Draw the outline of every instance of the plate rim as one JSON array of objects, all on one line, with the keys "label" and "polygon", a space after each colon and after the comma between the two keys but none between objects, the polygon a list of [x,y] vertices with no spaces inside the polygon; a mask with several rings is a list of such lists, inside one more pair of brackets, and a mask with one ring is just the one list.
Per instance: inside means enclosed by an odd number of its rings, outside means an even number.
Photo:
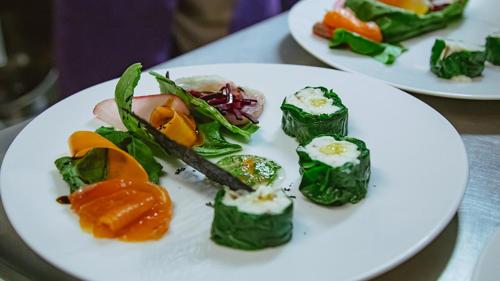
[{"label": "plate rim", "polygon": [[[462,163],[465,172],[464,181],[460,186],[459,195],[454,202],[452,208],[448,209],[446,216],[443,216],[436,225],[421,238],[404,252],[380,264],[369,271],[361,272],[355,276],[355,280],[365,280],[379,276],[398,266],[414,256],[433,241],[451,221],[456,213],[463,199],[469,180],[469,162],[466,148],[462,138],[454,126],[438,111],[414,96],[379,80],[363,74],[347,72],[335,69],[316,66],[289,64],[259,63],[219,63],[215,64],[207,64],[184,66],[165,68],[166,67],[158,68],[153,67],[142,71],[141,75],[146,73],[151,70],[160,71],[210,67],[222,67],[227,66],[243,68],[261,66],[306,69],[343,73],[342,75],[358,76],[362,79],[368,79],[384,87],[388,87],[401,92],[406,95],[415,102],[419,103],[435,114],[447,124],[459,141],[461,152],[466,160]],[[19,226],[11,218],[11,213],[13,210],[5,206],[9,206],[4,196],[1,196],[2,192],[5,188],[2,183],[5,176],[5,169],[0,169],[0,197],[7,217],[13,228],[24,244],[37,255],[53,266],[65,273],[73,277],[86,279],[86,276],[80,276],[51,261],[43,252],[36,249],[23,234],[18,231]],[[45,110],[33,119],[20,131],[12,142],[5,154],[4,161],[11,159],[12,150],[12,146],[19,141],[25,131],[29,130],[35,121],[39,119],[45,112],[63,101],[67,102],[73,97],[100,85],[114,81],[118,81],[119,78],[115,78],[91,86],[61,100]]]}]

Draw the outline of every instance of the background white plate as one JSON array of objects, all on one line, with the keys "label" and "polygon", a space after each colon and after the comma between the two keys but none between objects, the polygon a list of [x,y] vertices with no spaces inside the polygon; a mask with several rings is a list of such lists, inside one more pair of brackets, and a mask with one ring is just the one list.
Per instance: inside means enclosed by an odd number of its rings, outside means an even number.
[{"label": "background white plate", "polygon": [[454,23],[443,29],[422,35],[401,43],[410,50],[401,55],[392,66],[387,66],[369,57],[356,54],[346,49],[329,49],[327,40],[313,35],[312,30],[313,24],[322,20],[325,11],[331,9],[335,0],[305,0],[299,2],[294,6],[289,15],[289,27],[292,35],[301,46],[315,57],[334,67],[351,72],[361,73],[379,79],[399,88],[417,93],[453,98],[468,99],[484,99],[496,100],[500,99],[500,67],[488,63],[481,77],[475,78],[470,83],[453,81],[438,78],[429,70],[429,61],[432,46],[436,37],[451,38],[473,43],[483,45],[488,34],[500,30],[500,18],[497,13],[500,9],[500,1],[482,0],[470,0],[466,8],[463,19]]},{"label": "background white plate", "polygon": [[[97,85],[61,101],[33,120],[17,137],[6,154],[0,176],[2,199],[7,215],[22,238],[41,256],[60,268],[78,277],[95,280],[288,280],[347,280],[371,277],[391,268],[413,255],[433,239],[449,222],[461,201],[467,181],[468,169],[465,151],[461,138],[447,120],[428,106],[408,94],[367,77],[326,69],[301,66],[243,64],[239,65],[213,65],[170,69],[171,77],[217,74],[266,93],[266,107],[261,120],[262,127],[243,151],[268,157],[283,165],[286,172],[285,184],[294,183],[291,194],[296,195],[293,239],[285,246],[253,252],[234,250],[216,245],[208,238],[213,210],[204,204],[214,199],[215,191],[187,171],[176,176],[173,172],[179,164],[165,166],[169,176],[162,178],[162,185],[168,188],[174,203],[174,217],[169,233],[161,241],[144,243],[125,243],[111,240],[95,239],[81,230],[76,217],[67,206],[55,203],[56,197],[67,193],[68,189],[53,164],[55,159],[68,153],[67,138],[75,130],[95,130],[100,123],[92,117],[92,109],[97,102],[113,96],[116,80]],[[372,152],[372,174],[367,198],[357,204],[336,208],[319,207],[304,199],[296,187],[299,177],[295,141],[283,133],[280,127],[281,114],[279,107],[284,97],[308,85],[332,87],[339,94],[350,111],[349,134],[365,140]],[[144,73],[135,93],[148,94],[159,92],[156,82]]]}]

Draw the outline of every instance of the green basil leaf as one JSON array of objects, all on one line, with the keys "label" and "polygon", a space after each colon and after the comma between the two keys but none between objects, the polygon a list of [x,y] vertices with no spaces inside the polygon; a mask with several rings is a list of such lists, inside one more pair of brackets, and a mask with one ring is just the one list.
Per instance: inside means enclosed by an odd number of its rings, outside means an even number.
[{"label": "green basil leaf", "polygon": [[101,181],[105,179],[107,174],[107,149],[103,148],[95,148],[87,152],[82,158],[62,157],[55,161],[56,166],[63,178],[70,186],[70,193],[75,192],[83,186]]},{"label": "green basil leaf", "polygon": [[220,124],[215,121],[207,123],[199,123],[197,124],[199,132],[203,138],[203,144],[192,147],[196,152],[205,157],[215,157],[237,152],[242,150],[241,145],[230,143],[226,141],[220,133]]}]

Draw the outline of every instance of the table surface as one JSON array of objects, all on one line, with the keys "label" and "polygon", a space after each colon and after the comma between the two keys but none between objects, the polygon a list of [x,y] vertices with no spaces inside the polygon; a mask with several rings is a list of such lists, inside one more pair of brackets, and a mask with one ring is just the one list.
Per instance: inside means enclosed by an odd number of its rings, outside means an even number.
[{"label": "table surface", "polygon": [[[397,280],[421,280],[464,281],[470,279],[479,256],[486,242],[500,223],[500,101],[479,101],[457,100],[419,95],[414,95],[438,111],[452,123],[461,135],[467,150],[470,170],[468,186],[463,200],[456,215],[439,236],[424,249],[404,263],[374,279],[378,281]],[[288,14],[284,13],[213,43],[159,65],[153,68],[165,68],[192,65],[220,63],[273,63],[306,65],[328,67],[303,50],[294,40],[289,33],[287,23]],[[40,258],[26,246],[12,228],[0,203],[0,277],[9,280],[73,280],[73,278],[55,268]],[[4,152],[10,142],[24,125],[24,123],[0,132],[0,163]]]}]

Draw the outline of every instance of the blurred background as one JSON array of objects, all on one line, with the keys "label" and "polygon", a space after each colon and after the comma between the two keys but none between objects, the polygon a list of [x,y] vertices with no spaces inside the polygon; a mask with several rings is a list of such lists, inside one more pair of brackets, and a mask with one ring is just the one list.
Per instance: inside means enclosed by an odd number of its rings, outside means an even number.
[{"label": "blurred background", "polygon": [[41,0],[35,1],[17,0],[15,1],[0,1],[0,130],[27,119],[39,113],[55,102],[90,86],[119,76],[127,66],[135,62],[142,62],[144,70],[278,14],[290,8],[298,0],[147,0],[143,1],[125,0],[120,1],[106,0]]}]

